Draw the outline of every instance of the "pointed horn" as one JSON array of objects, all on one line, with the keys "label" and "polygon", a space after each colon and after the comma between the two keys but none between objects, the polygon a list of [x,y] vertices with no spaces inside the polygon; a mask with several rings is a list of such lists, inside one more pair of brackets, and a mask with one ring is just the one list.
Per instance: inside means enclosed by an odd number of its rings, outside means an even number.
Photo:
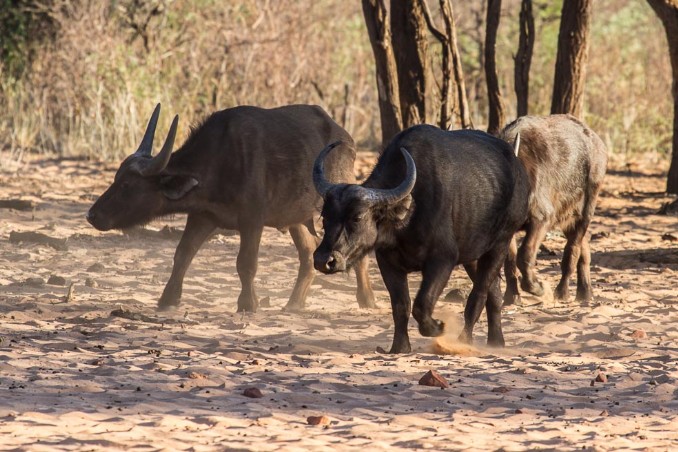
[{"label": "pointed horn", "polygon": [[514,141],[514,146],[513,144],[515,155],[518,156],[519,149],[520,143],[520,133],[517,133],[516,137]]},{"label": "pointed horn", "polygon": [[140,170],[140,174],[143,176],[148,176],[157,175],[166,168],[171,156],[177,130],[179,117],[176,114],[169,129],[168,135],[162,148],[158,154],[143,165]]},{"label": "pointed horn", "polygon": [[342,141],[337,141],[325,147],[320,153],[316,159],[313,168],[313,182],[318,193],[324,198],[331,187],[335,185],[328,181],[324,173],[324,160],[330,151],[342,143]]},{"label": "pointed horn", "polygon": [[363,199],[376,204],[393,204],[402,200],[410,194],[416,182],[417,171],[415,163],[408,151],[403,146],[400,149],[406,163],[407,169],[405,178],[398,186],[392,189],[385,189],[363,188]]},{"label": "pointed horn", "polygon": [[155,108],[152,114],[146,129],[144,136],[138,149],[135,153],[135,155],[147,157],[150,157],[152,153],[152,147],[154,139],[155,130],[157,125],[161,107],[160,103],[158,103]]}]

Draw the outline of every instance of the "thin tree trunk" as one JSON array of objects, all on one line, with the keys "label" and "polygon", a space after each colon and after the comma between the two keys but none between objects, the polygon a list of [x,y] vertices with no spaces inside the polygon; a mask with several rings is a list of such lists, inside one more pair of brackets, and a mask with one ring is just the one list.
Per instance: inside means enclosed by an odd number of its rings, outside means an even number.
[{"label": "thin tree trunk", "polygon": [[485,70],[488,94],[489,108],[488,133],[493,134],[497,134],[503,125],[504,121],[504,110],[501,92],[498,81],[495,58],[496,38],[500,20],[501,4],[501,0],[488,0],[487,6],[486,27],[485,52]]},{"label": "thin tree trunk", "polygon": [[427,25],[432,34],[440,43],[442,47],[442,82],[440,108],[439,127],[445,130],[452,128],[453,124],[453,112],[455,104],[455,97],[452,92],[453,76],[454,72],[452,56],[449,34],[443,32],[435,26],[426,0],[419,0],[422,7]]},{"label": "thin tree trunk", "polygon": [[668,43],[672,70],[672,93],[674,105],[672,152],[671,162],[667,180],[667,185],[666,192],[673,194],[678,194],[678,0],[648,0],[648,2],[662,22],[664,27]]},{"label": "thin tree trunk", "polygon": [[568,113],[578,117],[582,117],[584,86],[587,60],[588,56],[588,38],[592,4],[592,0],[564,0],[562,9],[558,45],[551,113]]},{"label": "thin tree trunk", "polygon": [[470,111],[464,76],[458,44],[452,4],[452,0],[439,0],[441,10],[447,34],[450,38],[450,47],[453,64],[455,82],[455,86],[457,91],[457,104],[459,108],[459,116],[462,128],[473,128],[473,124],[470,117]]},{"label": "thin tree trunk", "polygon": [[426,56],[427,46],[426,25],[423,10],[418,0],[397,0],[391,2],[391,19],[392,41],[395,54],[398,77],[401,110],[403,117],[403,124],[405,128],[426,122],[426,110],[427,62]]},{"label": "thin tree trunk", "polygon": [[532,10],[532,0],[522,0],[520,15],[520,30],[518,50],[515,59],[514,86],[517,99],[517,117],[528,115],[529,87],[529,75],[534,46],[535,32],[534,18]]},{"label": "thin tree trunk", "polygon": [[376,69],[376,76],[378,91],[381,126],[382,130],[382,147],[386,145],[394,135],[403,129],[402,115],[400,105],[397,69],[392,44],[391,34],[387,17],[387,10],[383,0],[362,0],[363,11],[373,52],[375,57]]}]

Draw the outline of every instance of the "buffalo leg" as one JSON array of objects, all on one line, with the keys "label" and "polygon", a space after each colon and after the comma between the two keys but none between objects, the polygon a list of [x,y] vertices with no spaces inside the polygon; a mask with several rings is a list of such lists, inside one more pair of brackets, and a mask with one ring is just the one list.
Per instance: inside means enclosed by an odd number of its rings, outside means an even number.
[{"label": "buffalo leg", "polygon": [[203,243],[212,233],[217,228],[212,220],[205,216],[194,214],[188,215],[185,228],[174,256],[174,263],[171,275],[158,302],[158,309],[163,310],[179,305],[182,292],[183,280],[186,272],[195,255]]},{"label": "buffalo leg", "polygon": [[384,257],[377,253],[377,262],[385,285],[390,295],[394,325],[394,339],[389,353],[393,354],[398,353],[407,353],[411,352],[411,346],[408,331],[408,325],[411,307],[411,302],[407,277],[407,273],[401,269],[394,266]]},{"label": "buffalo leg", "polygon": [[301,310],[305,308],[305,301],[307,297],[310,286],[314,278],[313,257],[313,253],[317,245],[317,241],[305,225],[301,224],[290,226],[290,233],[297,249],[300,263],[299,271],[295,285],[289,300],[285,308],[287,310]]},{"label": "buffalo leg", "polygon": [[375,297],[371,285],[368,272],[369,262],[368,256],[365,256],[356,263],[354,267],[356,275],[357,285],[357,301],[360,308],[376,308]]},{"label": "buffalo leg", "polygon": [[582,239],[581,254],[577,266],[577,286],[576,301],[590,302],[593,298],[590,275],[590,265],[591,259],[589,237],[587,233]]},{"label": "buffalo leg", "polygon": [[545,293],[543,287],[538,278],[535,270],[536,258],[540,245],[544,238],[548,229],[548,224],[537,222],[532,219],[529,224],[527,230],[526,235],[518,251],[517,260],[517,264],[523,277],[521,283],[521,288],[526,291],[536,296],[541,296]]},{"label": "buffalo leg", "polygon": [[498,347],[503,347],[505,343],[501,326],[501,309],[503,304],[500,284],[498,274],[489,290],[486,307],[486,311],[488,322],[488,345]]},{"label": "buffalo leg", "polygon": [[490,345],[503,346],[503,336],[501,330],[501,295],[498,284],[499,271],[506,257],[506,249],[494,249],[484,255],[478,260],[476,277],[464,311],[464,329],[459,337],[460,341],[472,343],[473,329],[489,300],[488,322],[491,322],[489,326],[488,342]]},{"label": "buffalo leg", "polygon": [[418,322],[420,334],[427,337],[433,337],[441,335],[444,329],[444,322],[432,318],[432,313],[438,298],[444,289],[450,277],[452,271],[456,263],[456,258],[452,260],[448,259],[431,259],[426,262],[422,270],[422,282],[419,290],[415,298],[412,312],[413,316]]},{"label": "buffalo leg", "polygon": [[504,272],[506,280],[506,289],[503,302],[504,305],[510,305],[520,303],[520,294],[518,288],[517,254],[517,243],[514,235],[511,240],[509,247],[508,254],[504,266]]},{"label": "buffalo leg", "polygon": [[254,287],[254,279],[256,275],[258,262],[258,253],[263,227],[262,225],[248,225],[240,227],[240,247],[236,263],[238,273],[242,286],[241,292],[238,298],[237,305],[237,312],[241,312],[245,311],[254,312],[258,309],[258,301]]},{"label": "buffalo leg", "polygon": [[581,255],[582,247],[582,241],[584,237],[587,225],[583,225],[581,221],[576,223],[573,227],[564,231],[567,241],[565,246],[561,263],[561,279],[554,292],[554,298],[560,300],[567,301],[569,297],[569,280],[573,273]]}]

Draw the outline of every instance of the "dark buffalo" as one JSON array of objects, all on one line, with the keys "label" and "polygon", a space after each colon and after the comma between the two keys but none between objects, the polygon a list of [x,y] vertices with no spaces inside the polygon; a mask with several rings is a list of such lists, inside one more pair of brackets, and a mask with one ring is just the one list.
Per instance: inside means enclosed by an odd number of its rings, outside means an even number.
[{"label": "dark buffalo", "polygon": [[536,258],[540,245],[549,229],[559,225],[567,239],[561,265],[562,277],[554,293],[555,299],[566,300],[569,296],[569,279],[577,267],[577,300],[590,301],[592,297],[590,274],[590,248],[587,230],[593,216],[598,195],[601,188],[607,165],[607,152],[604,143],[593,131],[572,115],[553,115],[545,117],[524,116],[504,128],[499,137],[512,143],[520,135],[518,157],[524,165],[533,188],[529,200],[529,213],[525,238],[518,251],[514,240],[512,242],[506,268],[507,284],[505,303],[509,304],[519,300],[516,265],[522,274],[521,286],[523,290],[538,296],[543,295],[544,291],[535,271]]},{"label": "dark buffalo", "polygon": [[[302,309],[314,275],[312,255],[317,243],[312,222],[321,202],[314,189],[311,176],[313,163],[323,145],[330,141],[341,140],[344,144],[330,163],[329,176],[335,181],[355,182],[353,170],[355,152],[351,136],[317,106],[295,105],[271,109],[241,106],[214,113],[195,129],[177,152],[171,153],[179,117],[175,117],[164,145],[157,156],[151,157],[152,143],[160,108],[159,104],[154,111],[139,149],[123,161],[112,184],[90,209],[86,219],[99,230],[122,229],[145,223],[160,216],[178,213],[188,213],[186,226],[175,254],[172,273],[159,301],[159,309],[165,309],[179,304],[185,272],[200,246],[218,228],[240,231],[241,242],[237,260],[237,269],[243,288],[238,298],[238,311],[256,311],[258,303],[253,283],[257,269],[257,258],[263,226],[289,230],[298,251],[300,262],[298,278],[286,307],[290,309]],[[367,274],[367,260],[361,260],[355,264],[358,283],[358,302],[361,307],[374,307],[374,298]]]},{"label": "dark buffalo", "polygon": [[324,239],[314,254],[315,268],[325,273],[342,271],[356,263],[371,250],[375,251],[380,270],[391,299],[395,330],[391,353],[409,352],[411,348],[407,328],[411,307],[407,277],[408,273],[422,271],[422,283],[411,310],[423,336],[437,336],[443,332],[443,323],[432,318],[434,306],[456,264],[464,264],[474,283],[464,312],[465,324],[461,339],[470,343],[474,326],[487,303],[488,344],[504,346],[501,324],[502,297],[498,278],[512,235],[526,222],[529,185],[528,179],[511,146],[504,141],[479,131],[462,130],[449,132],[427,125],[411,127],[397,135],[384,151],[372,173],[362,185],[329,182],[323,165],[337,143],[324,148],[314,165],[314,179],[317,190],[325,198],[322,213],[325,231]]}]

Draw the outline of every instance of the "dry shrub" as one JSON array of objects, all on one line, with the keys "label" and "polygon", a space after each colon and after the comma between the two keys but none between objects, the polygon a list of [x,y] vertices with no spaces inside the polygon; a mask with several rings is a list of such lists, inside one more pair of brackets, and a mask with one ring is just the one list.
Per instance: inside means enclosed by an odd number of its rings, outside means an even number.
[{"label": "dry shrub", "polygon": [[37,6],[57,23],[56,38],[43,46],[23,77],[17,81],[1,74],[3,99],[0,103],[1,131],[7,137],[10,149],[36,149],[104,159],[118,158],[134,149],[147,119],[156,102],[162,102],[166,113],[161,118],[160,127],[167,127],[174,113],[180,114],[183,134],[188,131],[187,125],[216,110],[243,104],[271,107],[291,103],[315,103],[321,105],[354,135],[370,144],[379,132],[375,114],[376,102],[370,51],[359,5],[350,6],[338,1],[299,2],[294,0],[225,2],[177,0],[173,2],[109,1],[82,0],[66,1],[46,0]]},{"label": "dry shrub", "polygon": [[[364,147],[375,149],[380,135],[373,59],[359,3],[340,0],[85,0],[31,0],[34,9],[54,23],[53,39],[43,40],[22,76],[15,78],[0,67],[0,149],[10,149],[14,156],[25,150],[54,151],[61,155],[82,156],[99,159],[117,159],[134,150],[155,102],[163,102],[160,130],[166,130],[174,113],[181,115],[180,138],[188,132],[188,126],[212,111],[243,104],[269,107],[292,103],[317,103],[327,110]],[[660,22],[646,3],[633,0],[599,0],[595,3],[585,99],[585,118],[617,154],[650,150],[663,154],[669,150],[672,127],[671,74],[666,42]],[[486,123],[487,103],[482,65],[485,2],[454,2],[459,38],[474,122],[479,127]],[[549,114],[560,9],[559,1],[534,0],[537,28],[530,92],[530,114]],[[499,77],[509,120],[516,114],[513,89],[513,56],[517,46],[519,0],[505,0],[497,46]],[[431,38],[431,59],[436,62],[440,46]],[[438,112],[437,99],[429,102],[430,112]],[[438,2],[428,0],[433,10]]]}]

